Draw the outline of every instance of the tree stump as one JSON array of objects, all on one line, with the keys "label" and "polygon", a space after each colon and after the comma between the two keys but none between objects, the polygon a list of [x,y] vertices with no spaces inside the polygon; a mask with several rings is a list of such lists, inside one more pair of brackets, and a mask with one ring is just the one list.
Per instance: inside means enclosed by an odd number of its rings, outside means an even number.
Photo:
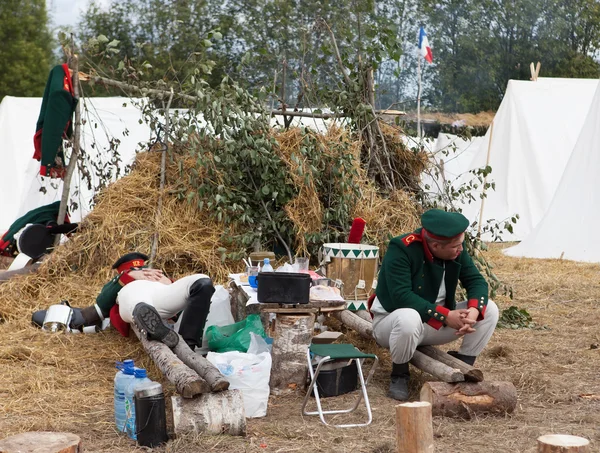
[{"label": "tree stump", "polygon": [[434,449],[431,404],[427,402],[410,402],[396,405],[396,426],[397,448],[398,453],[433,453]]},{"label": "tree stump", "polygon": [[56,432],[26,432],[0,440],[0,452],[5,453],[76,453],[83,452],[82,442],[78,436],[70,433]]},{"label": "tree stump", "polygon": [[238,390],[227,390],[217,393],[205,394],[191,400],[185,399],[178,396],[171,396],[172,402],[175,434],[180,434],[192,432],[211,434],[225,434],[242,436],[246,434],[246,420],[242,392]]},{"label": "tree stump", "polygon": [[470,418],[475,414],[497,414],[512,413],[516,407],[517,399],[516,389],[511,382],[491,381],[485,382],[451,384],[443,382],[426,382],[421,389],[420,397],[421,401],[431,402],[433,415],[453,416],[466,418]]},{"label": "tree stump", "polygon": [[551,434],[542,436],[537,439],[538,445],[537,453],[588,453],[590,450],[590,442],[585,438],[576,436],[560,434]]},{"label": "tree stump", "polygon": [[288,390],[305,389],[308,373],[308,366],[306,356],[308,348],[312,340],[315,318],[314,313],[302,314],[291,314],[277,313],[272,328],[273,347],[272,352],[272,364],[270,382],[271,391],[276,394]]}]

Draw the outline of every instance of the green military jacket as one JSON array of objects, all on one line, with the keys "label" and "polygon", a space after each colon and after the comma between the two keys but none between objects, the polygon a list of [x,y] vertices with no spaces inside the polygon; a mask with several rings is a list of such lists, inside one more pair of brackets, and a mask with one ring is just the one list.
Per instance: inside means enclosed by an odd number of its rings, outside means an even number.
[{"label": "green military jacket", "polygon": [[[482,319],[488,299],[488,284],[474,264],[465,248],[457,259],[441,262],[433,259],[419,228],[415,232],[393,238],[390,242],[380,269],[376,291],[377,298],[386,311],[391,312],[399,308],[413,308],[419,313],[423,321],[437,328],[441,326],[449,310],[456,309],[455,293],[459,280],[467,293],[469,307],[476,307],[480,312],[480,319]],[[445,269],[446,300],[443,307],[436,306],[436,301]]]},{"label": "green military jacket", "polygon": [[118,292],[122,289],[124,285],[119,281],[122,275],[118,275],[106,283],[103,287],[96,299],[96,304],[100,309],[105,317],[108,317],[111,309],[116,303]]}]

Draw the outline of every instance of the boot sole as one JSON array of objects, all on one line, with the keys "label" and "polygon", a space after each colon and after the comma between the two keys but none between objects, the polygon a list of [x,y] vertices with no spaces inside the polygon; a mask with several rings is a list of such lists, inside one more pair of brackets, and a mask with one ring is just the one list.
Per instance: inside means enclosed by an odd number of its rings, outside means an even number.
[{"label": "boot sole", "polygon": [[134,321],[139,328],[144,331],[148,340],[154,340],[162,342],[170,348],[174,348],[179,343],[179,336],[171,329],[166,325],[154,307],[145,303],[138,303],[134,309],[133,314]]}]

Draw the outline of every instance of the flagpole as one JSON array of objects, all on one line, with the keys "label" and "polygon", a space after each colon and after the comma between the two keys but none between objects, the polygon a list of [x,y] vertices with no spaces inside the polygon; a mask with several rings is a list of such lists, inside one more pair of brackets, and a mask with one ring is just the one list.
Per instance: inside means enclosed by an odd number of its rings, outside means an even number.
[{"label": "flagpole", "polygon": [[417,53],[418,67],[418,83],[417,106],[417,135],[419,140],[419,144],[421,144],[421,140],[422,136],[421,131],[420,103],[421,99],[421,51],[419,48]]}]

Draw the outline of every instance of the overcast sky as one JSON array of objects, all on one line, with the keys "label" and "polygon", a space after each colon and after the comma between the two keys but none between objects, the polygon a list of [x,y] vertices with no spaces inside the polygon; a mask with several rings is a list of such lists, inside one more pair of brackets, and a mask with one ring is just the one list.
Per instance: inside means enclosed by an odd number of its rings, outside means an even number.
[{"label": "overcast sky", "polygon": [[[47,8],[51,18],[54,27],[63,26],[75,26],[80,19],[82,11],[86,10],[90,0],[47,0]],[[96,0],[97,3],[103,6],[107,6],[110,2],[110,0]]]}]

